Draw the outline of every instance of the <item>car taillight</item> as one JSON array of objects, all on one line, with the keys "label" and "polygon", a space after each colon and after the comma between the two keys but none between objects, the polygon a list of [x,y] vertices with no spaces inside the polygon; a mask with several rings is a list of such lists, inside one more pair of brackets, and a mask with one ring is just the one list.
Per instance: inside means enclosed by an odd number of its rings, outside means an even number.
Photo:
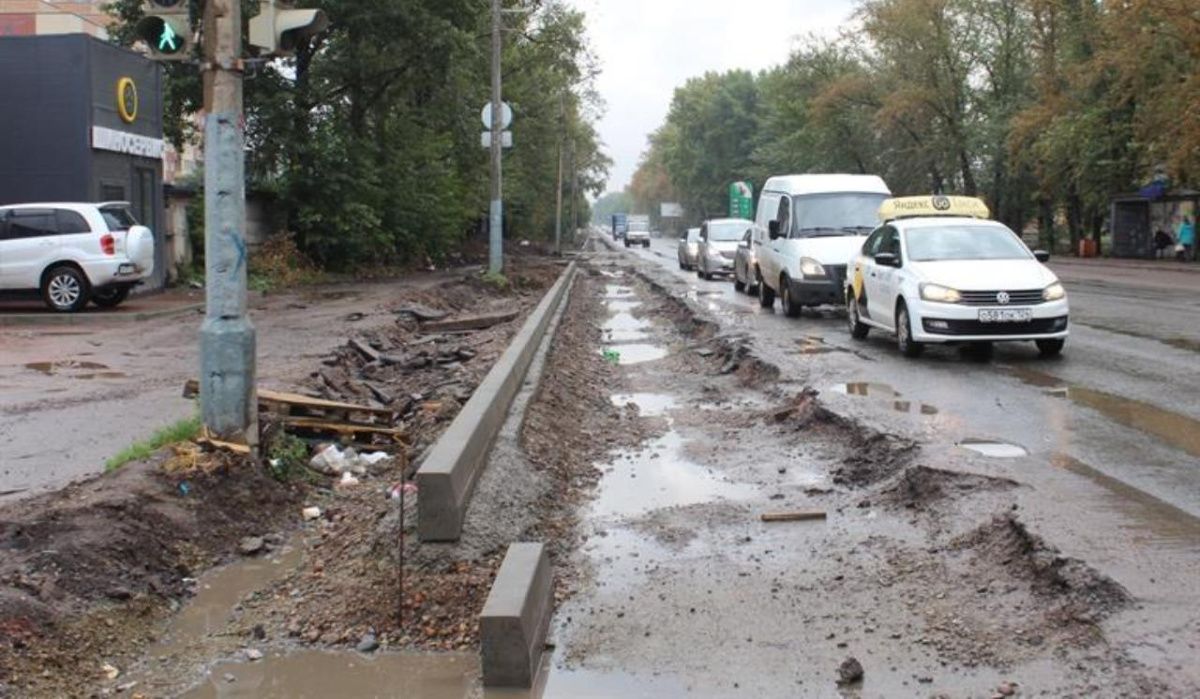
[{"label": "car taillight", "polygon": [[104,234],[100,240],[102,252],[107,255],[115,255],[115,239],[113,235],[109,234]]}]

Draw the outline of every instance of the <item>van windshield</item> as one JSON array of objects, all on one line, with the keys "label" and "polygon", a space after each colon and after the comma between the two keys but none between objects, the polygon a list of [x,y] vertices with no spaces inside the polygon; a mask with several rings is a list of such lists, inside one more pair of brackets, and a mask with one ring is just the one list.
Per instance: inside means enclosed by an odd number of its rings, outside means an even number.
[{"label": "van windshield", "polygon": [[790,237],[795,238],[859,235],[866,235],[878,225],[878,212],[881,205],[890,195],[874,193],[847,193],[799,195],[793,197],[792,211],[793,215]]}]

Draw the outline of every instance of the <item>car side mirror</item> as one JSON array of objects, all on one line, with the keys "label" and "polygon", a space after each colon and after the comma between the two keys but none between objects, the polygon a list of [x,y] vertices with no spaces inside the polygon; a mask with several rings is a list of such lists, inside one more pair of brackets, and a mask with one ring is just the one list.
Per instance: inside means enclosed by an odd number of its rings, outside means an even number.
[{"label": "car side mirror", "polygon": [[774,240],[780,237],[779,228],[779,222],[774,220],[768,222],[768,232],[770,240]]},{"label": "car side mirror", "polygon": [[1050,260],[1050,253],[1046,251],[1042,250],[1035,250],[1033,253],[1038,262],[1045,263]]},{"label": "car side mirror", "polygon": [[876,253],[874,260],[878,265],[892,267],[899,267],[900,263],[899,259],[895,254],[886,252]]}]

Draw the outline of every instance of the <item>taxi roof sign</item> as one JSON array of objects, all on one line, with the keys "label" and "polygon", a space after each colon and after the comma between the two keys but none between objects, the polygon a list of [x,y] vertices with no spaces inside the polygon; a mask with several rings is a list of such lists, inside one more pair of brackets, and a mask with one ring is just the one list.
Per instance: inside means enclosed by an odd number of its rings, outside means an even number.
[{"label": "taxi roof sign", "polygon": [[937,216],[951,216],[987,219],[991,215],[987,205],[981,200],[974,197],[935,195],[892,198],[884,201],[879,210],[879,216],[882,222],[903,218]]}]

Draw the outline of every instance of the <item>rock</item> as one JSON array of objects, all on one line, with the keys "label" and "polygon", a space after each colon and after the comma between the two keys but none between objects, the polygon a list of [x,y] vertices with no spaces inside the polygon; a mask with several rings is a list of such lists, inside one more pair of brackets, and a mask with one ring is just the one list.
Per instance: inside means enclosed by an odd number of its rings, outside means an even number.
[{"label": "rock", "polygon": [[116,679],[120,674],[120,670],[115,666],[108,663],[101,664],[101,672],[106,679],[111,680]]},{"label": "rock", "polygon": [[1016,693],[1017,683],[1013,682],[1003,682],[996,689],[997,694],[1004,696],[1011,696]]},{"label": "rock", "polygon": [[263,655],[262,651],[252,648],[248,648],[244,650],[244,654],[247,659],[251,661],[257,661],[262,659]]},{"label": "rock", "polygon": [[847,685],[857,683],[862,681],[864,674],[864,670],[860,662],[854,657],[849,657],[841,663],[838,669],[838,685]]},{"label": "rock", "polygon": [[132,598],[132,593],[129,589],[122,587],[114,587],[108,591],[107,596],[114,600],[128,600]]},{"label": "rock", "polygon": [[252,633],[253,637],[257,640],[264,640],[266,637],[266,632],[264,626],[261,624],[256,624],[253,628]]},{"label": "rock", "polygon": [[371,653],[379,648],[379,643],[375,634],[371,633],[368,633],[363,635],[356,647],[356,651],[364,653]]},{"label": "rock", "polygon": [[233,674],[229,673],[224,673],[223,677],[226,682],[230,683],[235,682],[236,678]]},{"label": "rock", "polygon": [[252,536],[241,538],[239,545],[239,552],[243,555],[250,556],[255,555],[262,551],[265,545],[264,537]]},{"label": "rock", "polygon": [[314,520],[321,517],[321,512],[320,508],[314,506],[312,507],[307,507],[302,510],[302,515],[305,520]]}]

